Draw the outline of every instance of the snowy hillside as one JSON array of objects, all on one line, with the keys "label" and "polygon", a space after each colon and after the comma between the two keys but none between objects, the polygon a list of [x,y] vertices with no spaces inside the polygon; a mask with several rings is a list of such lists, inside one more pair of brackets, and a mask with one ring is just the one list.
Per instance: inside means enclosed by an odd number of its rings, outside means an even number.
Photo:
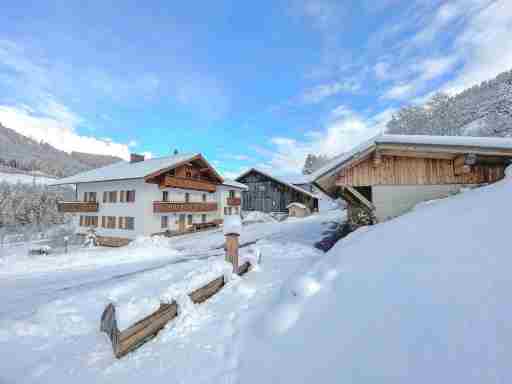
[{"label": "snowy hillside", "polygon": [[6,182],[12,184],[18,183],[31,184],[33,183],[38,184],[47,184],[55,181],[55,178],[51,178],[43,176],[37,175],[33,175],[21,173],[6,173],[0,172],[0,182]]},{"label": "snowy hillside", "polygon": [[232,351],[239,358],[235,377],[242,383],[262,383],[279,382],[302,383],[318,382],[325,383],[506,383],[512,380],[510,357],[512,353],[511,298],[510,220],[512,216],[512,176],[506,180],[493,185],[419,207],[411,213],[383,224],[359,230],[340,242],[323,258],[287,283],[275,304],[241,336],[242,341]]}]

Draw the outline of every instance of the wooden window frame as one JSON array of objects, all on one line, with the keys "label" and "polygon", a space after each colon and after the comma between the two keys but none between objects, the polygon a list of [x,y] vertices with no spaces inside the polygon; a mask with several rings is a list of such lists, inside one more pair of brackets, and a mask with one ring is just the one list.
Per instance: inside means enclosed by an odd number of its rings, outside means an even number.
[{"label": "wooden window frame", "polygon": [[203,202],[207,202],[207,195],[208,194],[204,193],[202,195],[202,200]]},{"label": "wooden window frame", "polygon": [[202,223],[206,223],[207,221],[207,216],[206,214],[202,214],[201,217],[201,221]]},{"label": "wooden window frame", "polygon": [[187,192],[185,194],[185,202],[188,203],[190,202],[190,194],[191,193]]},{"label": "wooden window frame", "polygon": [[123,203],[127,200],[126,192],[128,191],[121,190],[120,193],[120,202]]},{"label": "wooden window frame", "polygon": [[164,215],[162,216],[161,217],[161,229],[166,229],[168,228],[168,224],[169,220],[168,216]]},{"label": "wooden window frame", "polygon": [[187,225],[192,225],[193,223],[193,216],[192,214],[188,214],[187,217]]},{"label": "wooden window frame", "polygon": [[105,191],[103,193],[103,203],[107,203],[108,197],[108,193],[109,192]]},{"label": "wooden window frame", "polygon": [[167,191],[163,191],[162,194],[162,201],[169,201],[169,192]]},{"label": "wooden window frame", "polygon": [[135,230],[135,218],[133,217],[125,217],[125,221],[124,219],[125,225],[125,229],[128,230]]}]

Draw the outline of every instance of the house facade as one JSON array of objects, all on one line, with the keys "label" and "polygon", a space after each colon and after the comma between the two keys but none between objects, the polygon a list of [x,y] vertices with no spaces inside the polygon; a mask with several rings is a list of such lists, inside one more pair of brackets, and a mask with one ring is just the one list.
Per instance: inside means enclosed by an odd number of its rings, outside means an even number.
[{"label": "house facade", "polygon": [[334,160],[311,175],[313,182],[331,197],[343,197],[348,203],[348,215],[350,224],[354,227],[384,221],[407,212],[420,202],[442,198],[457,193],[464,187],[473,187],[498,181],[504,177],[504,169],[512,161],[512,140],[501,138],[379,135]]},{"label": "house facade", "polygon": [[300,203],[306,206],[312,212],[318,211],[318,197],[312,193],[297,186],[275,177],[265,172],[253,168],[236,178],[236,181],[243,183],[249,188],[242,193],[242,209],[245,211],[259,211],[269,213],[288,213],[288,205],[294,202]]},{"label": "house facade", "polygon": [[95,230],[100,244],[109,245],[122,245],[139,236],[180,233],[221,224],[226,215],[239,215],[241,211],[241,193],[245,186],[233,181],[225,181],[201,154],[186,154],[162,158],[146,160],[140,157],[133,157],[130,163],[121,162],[60,180],[53,184],[76,184],[76,200],[59,202],[59,209],[64,212],[74,213],[81,233],[85,233],[90,227]]}]

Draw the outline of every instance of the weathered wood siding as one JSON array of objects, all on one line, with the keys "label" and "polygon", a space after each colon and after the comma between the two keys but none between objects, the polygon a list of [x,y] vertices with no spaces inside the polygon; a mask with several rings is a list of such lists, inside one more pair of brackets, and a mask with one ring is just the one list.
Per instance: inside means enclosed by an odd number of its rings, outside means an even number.
[{"label": "weathered wood siding", "polygon": [[310,210],[315,210],[317,207],[316,199],[298,191],[256,172],[252,172],[236,180],[246,185],[250,188],[242,193],[242,209],[248,211],[277,212],[288,212],[287,206],[293,202],[298,202],[303,204],[310,208]]},{"label": "weathered wood siding", "polygon": [[371,157],[366,160],[357,164],[351,168],[340,171],[337,175],[336,185],[364,186],[379,185],[427,185],[450,184],[476,184],[494,182],[504,177],[504,165],[478,165],[472,166],[469,172],[457,176],[454,171],[454,160],[387,156],[382,156],[380,164],[375,164]]}]

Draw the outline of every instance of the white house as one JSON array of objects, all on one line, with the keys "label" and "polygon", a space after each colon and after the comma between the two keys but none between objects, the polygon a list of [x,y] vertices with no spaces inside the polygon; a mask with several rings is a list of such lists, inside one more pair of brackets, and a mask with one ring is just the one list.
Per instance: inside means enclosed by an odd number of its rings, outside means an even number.
[{"label": "white house", "polygon": [[59,202],[59,209],[63,212],[74,213],[82,234],[90,228],[94,228],[98,237],[98,243],[106,245],[123,245],[138,236],[146,236],[163,233],[178,233],[220,224],[226,215],[240,215],[241,191],[248,187],[235,181],[225,181],[201,154],[179,154],[179,155],[145,160],[143,156],[133,154],[130,162],[120,162],[59,180],[51,185],[76,184],[76,200]]}]

